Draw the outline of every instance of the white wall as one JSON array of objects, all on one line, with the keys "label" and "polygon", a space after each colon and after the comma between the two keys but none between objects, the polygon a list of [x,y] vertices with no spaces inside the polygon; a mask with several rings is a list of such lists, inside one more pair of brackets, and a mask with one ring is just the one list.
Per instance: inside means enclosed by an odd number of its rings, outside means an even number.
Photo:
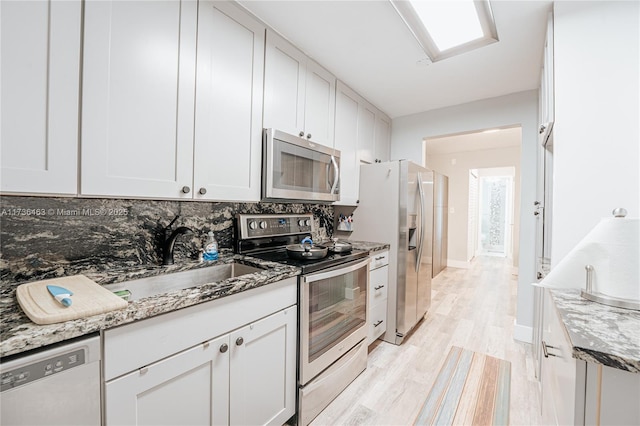
[{"label": "white wall", "polygon": [[604,217],[610,217],[613,208],[624,207],[629,211],[629,217],[640,217],[640,123],[640,69],[639,65],[640,47],[640,6],[639,2],[577,2],[562,1],[554,3],[555,95],[554,156],[552,231],[552,268]]},{"label": "white wall", "polygon": [[424,138],[507,126],[518,125],[522,126],[522,143],[520,157],[521,195],[520,206],[520,229],[519,238],[520,244],[518,290],[515,337],[525,340],[530,340],[532,335],[533,317],[533,291],[530,284],[536,280],[535,271],[535,221],[532,208],[536,193],[537,123],[538,95],[536,90],[532,90],[441,109],[395,118],[392,125],[391,159],[405,158],[423,165],[422,141]]},{"label": "white wall", "polygon": [[514,199],[515,207],[514,230],[514,265],[518,265],[518,244],[520,200],[520,183],[519,176],[521,147],[506,147],[504,148],[467,151],[435,155],[430,155],[427,149],[426,166],[449,177],[448,256],[448,264],[455,267],[464,267],[469,259],[468,248],[469,208],[469,169],[495,168],[513,166],[515,170],[515,194]]}]

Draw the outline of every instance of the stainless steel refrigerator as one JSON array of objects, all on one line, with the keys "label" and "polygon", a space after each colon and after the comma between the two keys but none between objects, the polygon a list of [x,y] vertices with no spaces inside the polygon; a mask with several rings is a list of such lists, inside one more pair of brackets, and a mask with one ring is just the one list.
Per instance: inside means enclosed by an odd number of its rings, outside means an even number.
[{"label": "stainless steel refrigerator", "polygon": [[354,213],[352,239],[386,243],[390,244],[389,265],[389,278],[387,320],[387,330],[383,339],[389,343],[400,344],[427,312],[431,301],[432,253],[433,229],[433,194],[434,172],[406,160],[362,165],[360,171],[360,183],[359,204]]}]

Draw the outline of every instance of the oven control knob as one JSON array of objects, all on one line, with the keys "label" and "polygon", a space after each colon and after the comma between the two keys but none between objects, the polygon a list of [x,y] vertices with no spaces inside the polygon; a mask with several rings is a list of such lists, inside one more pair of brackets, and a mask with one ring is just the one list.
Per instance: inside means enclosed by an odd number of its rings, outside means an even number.
[{"label": "oven control knob", "polygon": [[259,224],[255,221],[250,221],[248,224],[249,228],[253,230],[257,229],[258,225]]},{"label": "oven control knob", "polygon": [[304,222],[305,226],[310,226],[310,220],[308,219],[307,218]]},{"label": "oven control knob", "polygon": [[303,225],[304,227],[304,221],[305,223],[304,219],[300,219],[299,221],[298,219],[298,225],[302,227]]},{"label": "oven control knob", "polygon": [[259,226],[262,229],[266,229],[267,227],[267,222],[265,221],[260,221]]}]

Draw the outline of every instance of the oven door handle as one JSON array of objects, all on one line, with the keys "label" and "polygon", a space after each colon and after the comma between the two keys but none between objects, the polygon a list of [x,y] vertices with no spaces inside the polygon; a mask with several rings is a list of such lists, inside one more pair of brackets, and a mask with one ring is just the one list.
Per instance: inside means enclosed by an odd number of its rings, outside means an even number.
[{"label": "oven door handle", "polygon": [[309,275],[304,277],[304,282],[307,283],[335,277],[357,270],[365,266],[369,266],[369,258],[355,264],[349,265],[345,267],[337,267],[329,271]]}]

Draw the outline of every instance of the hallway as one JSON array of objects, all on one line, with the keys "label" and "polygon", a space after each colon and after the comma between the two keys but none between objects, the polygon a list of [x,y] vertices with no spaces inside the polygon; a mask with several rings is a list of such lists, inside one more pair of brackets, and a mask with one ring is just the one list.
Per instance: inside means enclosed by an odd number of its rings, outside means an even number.
[{"label": "hallway", "polygon": [[540,406],[531,350],[531,346],[512,339],[516,304],[517,276],[511,274],[512,268],[506,258],[484,256],[474,259],[469,269],[447,268],[432,281],[432,304],[424,320],[400,347],[379,340],[370,347],[367,369],[315,419],[311,426],[328,425],[411,425],[427,396],[451,345],[457,346],[503,359],[511,362],[510,425],[531,425],[540,423]]}]

